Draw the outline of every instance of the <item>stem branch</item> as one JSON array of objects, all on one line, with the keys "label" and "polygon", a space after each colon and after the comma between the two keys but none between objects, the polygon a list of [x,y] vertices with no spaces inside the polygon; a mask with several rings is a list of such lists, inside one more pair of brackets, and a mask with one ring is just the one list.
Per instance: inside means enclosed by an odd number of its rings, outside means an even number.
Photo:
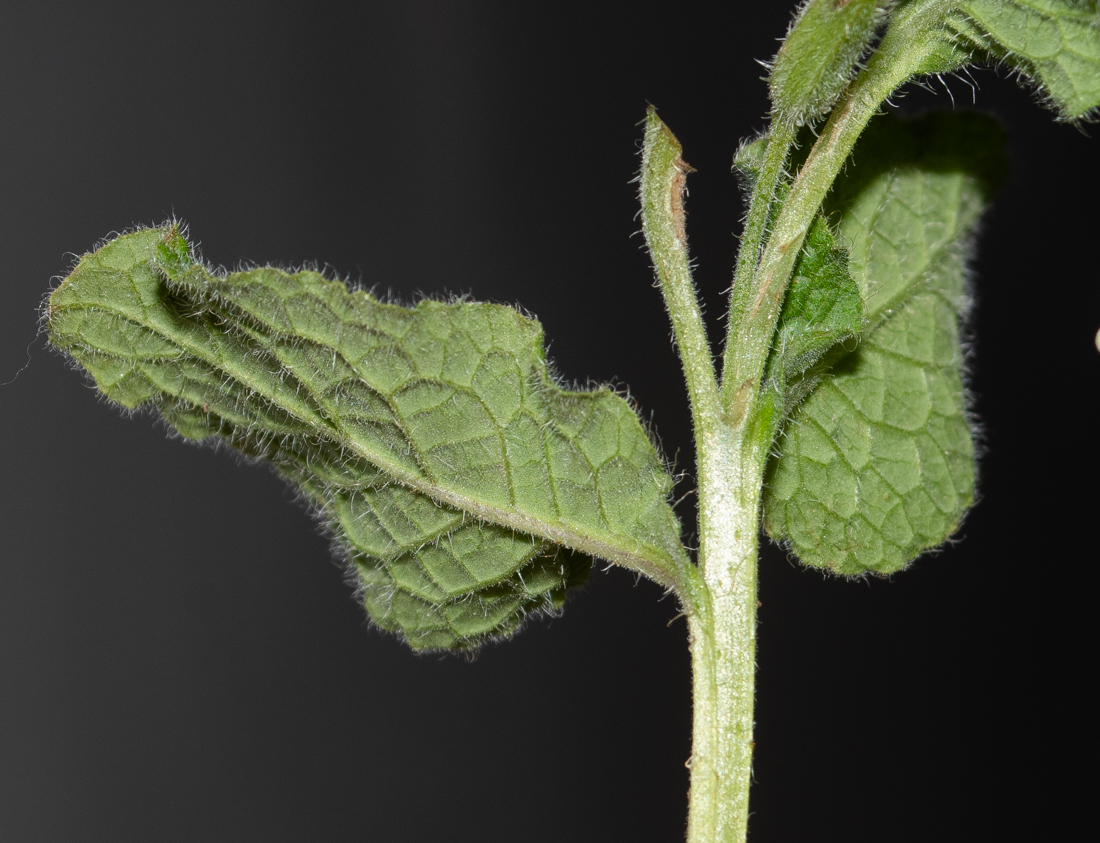
[{"label": "stem branch", "polygon": [[916,0],[899,8],[878,50],[841,97],[767,231],[794,138],[794,129],[774,127],[755,187],[736,269],[720,393],[687,255],[683,201],[684,181],[690,169],[681,157],[681,146],[651,108],[647,117],[641,180],[643,230],[670,315],[687,382],[695,431],[699,500],[699,565],[689,570],[681,596],[690,629],[694,703],[688,843],[745,843],[752,763],[757,590],[757,560],[761,491],[774,425],[759,424],[761,383],[786,289],[806,232],[860,134],[888,96],[920,69],[937,45],[939,22],[954,4],[948,0]]},{"label": "stem branch", "polygon": [[693,281],[688,257],[683,200],[686,176],[692,170],[681,157],[682,147],[651,106],[647,115],[643,152],[640,196],[642,208],[643,230],[659,283],[673,325],[675,340],[685,373],[694,425],[698,466],[703,463],[703,451],[710,436],[721,427],[721,414],[715,369]]},{"label": "stem branch", "polygon": [[[748,215],[738,251],[733,283],[730,292],[730,304],[727,319],[731,327],[739,322],[747,306],[747,299],[752,286],[752,279],[759,261],[767,232],[767,224],[773,209],[777,190],[784,175],[786,162],[795,139],[796,131],[786,123],[774,125],[767,138],[767,145],[763,162],[753,186]],[[721,399],[724,407],[729,407],[729,394],[734,380],[730,376],[735,364],[734,344],[727,342],[724,353],[721,387]]]}]

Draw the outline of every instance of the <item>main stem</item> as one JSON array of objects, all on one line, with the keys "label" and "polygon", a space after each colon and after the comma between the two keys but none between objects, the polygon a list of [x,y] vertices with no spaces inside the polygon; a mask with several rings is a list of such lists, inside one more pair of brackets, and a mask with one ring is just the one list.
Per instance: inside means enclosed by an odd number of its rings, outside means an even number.
[{"label": "main stem", "polygon": [[730,423],[721,406],[715,369],[692,280],[684,230],[683,189],[689,166],[683,161],[678,141],[651,110],[647,118],[641,181],[643,228],[672,323],[686,378],[696,434],[696,454],[700,495],[700,546],[698,567],[691,568],[683,599],[689,624],[694,675],[694,741],[692,750],[688,840],[692,843],[745,840],[752,755],[758,514],[765,449],[745,450],[752,439]]},{"label": "main stem", "polygon": [[746,838],[753,745],[759,501],[763,467],[758,455],[742,453],[742,438],[729,428],[710,439],[705,450],[707,457],[699,471],[701,540],[699,558],[706,600],[703,610],[689,615],[690,646],[693,666],[693,737],[687,842],[692,843],[742,843]]},{"label": "main stem", "polygon": [[760,384],[787,286],[804,236],[855,142],[887,96],[912,75],[935,71],[939,32],[936,25],[955,4],[952,0],[922,0],[900,7],[875,54],[845,91],[795,178],[769,232],[767,223],[794,137],[793,129],[774,128],[757,182],[735,278],[720,390],[691,275],[687,251],[683,194],[688,165],[682,160],[680,144],[651,109],[647,117],[641,183],[643,229],[669,313],[686,377],[695,430],[700,536],[698,567],[690,569],[680,596],[688,619],[693,667],[694,705],[688,843],[745,843],[752,763],[759,512],[764,470],[774,429]]}]

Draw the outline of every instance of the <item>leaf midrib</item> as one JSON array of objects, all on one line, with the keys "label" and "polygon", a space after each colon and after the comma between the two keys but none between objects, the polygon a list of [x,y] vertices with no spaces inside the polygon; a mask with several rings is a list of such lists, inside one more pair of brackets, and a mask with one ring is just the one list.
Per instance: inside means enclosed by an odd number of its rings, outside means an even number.
[{"label": "leaf midrib", "polygon": [[[203,343],[193,343],[189,334],[165,318],[161,307],[139,304],[144,319],[137,323],[132,313],[104,301],[93,304],[83,301],[78,305],[68,305],[66,309],[99,309],[135,323],[139,327],[153,331],[194,357],[252,390],[299,421],[314,427],[321,421],[330,432],[333,440],[386,473],[397,482],[432,499],[487,522],[535,536],[643,573],[664,587],[685,595],[685,583],[681,571],[690,564],[685,552],[677,557],[651,545],[642,545],[619,535],[614,537],[622,543],[615,544],[559,522],[554,524],[524,513],[495,506],[435,484],[363,445],[348,433],[338,420],[329,418],[295,396],[282,395],[233,364],[232,355],[213,355]],[[307,383],[298,378],[312,396],[313,392]],[[216,330],[210,336],[217,338]]]}]

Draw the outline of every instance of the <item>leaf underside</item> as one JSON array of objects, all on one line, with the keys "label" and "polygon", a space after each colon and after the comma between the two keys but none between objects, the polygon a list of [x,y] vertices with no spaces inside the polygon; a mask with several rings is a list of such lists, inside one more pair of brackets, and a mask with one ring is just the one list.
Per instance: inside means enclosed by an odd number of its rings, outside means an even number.
[{"label": "leaf underside", "polygon": [[567,588],[585,581],[592,554],[636,568],[669,586],[685,561],[677,522],[666,500],[672,483],[630,404],[611,390],[567,391],[547,374],[541,325],[504,305],[423,301],[412,309],[387,304],[312,272],[288,273],[271,267],[220,275],[194,260],[182,235],[171,226],[125,234],[83,258],[49,299],[50,340],[92,374],[103,395],[127,408],[154,407],[183,438],[224,442],[250,457],[268,460],[314,505],[358,579],[366,608],[377,626],[400,633],[415,648],[468,648],[515,631],[529,612],[561,608]]},{"label": "leaf underside", "polygon": [[781,454],[770,463],[764,495],[764,525],[771,537],[787,543],[804,563],[847,575],[899,571],[921,552],[943,542],[956,529],[975,492],[974,449],[966,411],[958,319],[966,309],[965,264],[976,221],[1004,170],[1002,131],[991,118],[961,113],[935,114],[910,123],[883,117],[873,122],[855,149],[856,166],[839,180],[824,209],[848,247],[850,271],[864,298],[866,325],[859,345],[851,352],[838,347],[827,358],[831,371],[794,411],[778,443]]},{"label": "leaf underside", "polygon": [[1079,120],[1100,104],[1100,16],[1096,0],[967,0],[947,17],[947,26],[958,49],[983,53],[994,61],[1004,63],[1037,85],[1063,119]]}]

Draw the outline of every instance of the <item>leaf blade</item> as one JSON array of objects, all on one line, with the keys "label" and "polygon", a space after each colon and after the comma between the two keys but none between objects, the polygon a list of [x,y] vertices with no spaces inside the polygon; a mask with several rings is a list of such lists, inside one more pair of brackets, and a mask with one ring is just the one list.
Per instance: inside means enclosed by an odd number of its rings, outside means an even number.
[{"label": "leaf blade", "polygon": [[827,113],[835,104],[868,49],[880,25],[887,19],[892,0],[850,0],[841,4],[833,0],[808,0],[800,6],[776,57],[768,80],[774,118],[795,127],[806,125]]},{"label": "leaf blade", "polygon": [[1095,0],[963,0],[955,12],[948,16],[947,23],[955,38],[985,53],[994,60],[1006,63],[1032,80],[1043,92],[1062,119],[1073,121],[1084,118],[1100,105],[1100,11]]},{"label": "leaf blade", "polygon": [[771,462],[764,498],[764,524],[771,537],[788,542],[802,562],[848,575],[899,571],[921,552],[944,541],[955,530],[974,495],[973,447],[967,421],[958,321],[966,301],[964,279],[966,248],[987,197],[1003,172],[1003,160],[996,152],[1002,134],[992,121],[976,115],[934,115],[908,125],[892,119],[874,123],[856,153],[860,165],[840,181],[826,209],[839,217],[838,229],[849,246],[849,267],[863,295],[868,322],[860,345],[836,361],[830,373],[794,412],[781,442],[782,455]]},{"label": "leaf blade", "polygon": [[[514,629],[531,606],[560,606],[561,592],[580,577],[576,553],[558,553],[556,579],[547,575],[555,544],[632,567],[674,588],[687,561],[667,498],[671,482],[630,405],[608,389],[572,393],[554,384],[546,369],[540,325],[502,305],[424,302],[411,309],[385,304],[312,272],[287,273],[269,268],[218,276],[188,258],[186,243],[172,228],[126,234],[85,258],[51,296],[48,318],[52,341],[92,373],[104,394],[127,407],[153,406],[186,438],[218,438],[254,458],[268,459],[317,506],[360,576],[368,609],[381,627],[400,629],[414,646],[471,646]],[[568,492],[568,507],[555,494],[556,485]],[[461,591],[464,576],[473,591]]]}]

